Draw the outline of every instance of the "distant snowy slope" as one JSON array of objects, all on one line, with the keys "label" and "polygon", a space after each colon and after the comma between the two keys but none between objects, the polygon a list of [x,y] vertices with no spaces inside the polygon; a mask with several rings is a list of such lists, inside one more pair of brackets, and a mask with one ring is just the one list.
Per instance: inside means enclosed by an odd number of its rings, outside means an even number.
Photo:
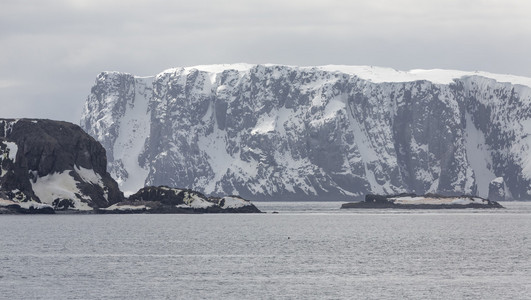
[{"label": "distant snowy slope", "polygon": [[211,195],[237,194],[249,199],[321,200],[339,200],[363,197],[366,193],[431,192],[450,194],[476,194],[487,198],[495,178],[503,178],[507,198],[526,199],[531,196],[531,79],[517,76],[447,70],[413,70],[405,72],[387,68],[360,66],[335,66],[301,67],[270,65],[233,64],[229,65],[210,65],[168,69],[153,77],[139,77],[117,72],[104,72],[99,75],[85,104],[81,126],[107,148],[110,172],[128,195],[145,185],[163,185],[195,189]]}]

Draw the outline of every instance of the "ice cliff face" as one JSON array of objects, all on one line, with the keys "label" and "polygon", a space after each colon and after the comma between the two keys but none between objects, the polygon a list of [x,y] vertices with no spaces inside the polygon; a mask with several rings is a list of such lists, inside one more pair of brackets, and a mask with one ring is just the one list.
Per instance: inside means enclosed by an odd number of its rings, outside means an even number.
[{"label": "ice cliff face", "polygon": [[210,195],[236,194],[248,199],[289,200],[343,200],[363,197],[368,193],[439,193],[451,195],[472,194],[488,197],[490,181],[501,177],[505,183],[505,196],[510,199],[530,199],[531,190],[531,79],[504,75],[439,70],[402,72],[383,68],[336,66],[312,67],[295,67],[272,65],[217,65],[170,69],[152,77],[136,77],[126,73],[104,72],[99,75],[85,104],[81,127],[106,147],[110,172],[128,195],[147,185],[164,185],[194,189]]}]

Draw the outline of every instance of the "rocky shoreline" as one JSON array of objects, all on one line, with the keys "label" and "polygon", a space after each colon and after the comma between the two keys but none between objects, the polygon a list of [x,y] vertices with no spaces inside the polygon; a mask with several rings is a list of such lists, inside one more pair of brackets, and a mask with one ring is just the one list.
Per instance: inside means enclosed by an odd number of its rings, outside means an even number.
[{"label": "rocky shoreline", "polygon": [[448,196],[433,194],[420,195],[412,194],[384,195],[367,194],[364,201],[358,202],[346,203],[341,206],[341,209],[384,209],[388,208],[397,209],[462,209],[471,208],[478,209],[505,208],[497,202],[475,196],[468,195],[456,196]]},{"label": "rocky shoreline", "polygon": [[3,199],[0,199],[0,215],[5,214],[55,214],[55,210],[51,206],[45,205],[32,205],[32,203],[18,203],[11,201],[7,201]]},{"label": "rocky shoreline", "polygon": [[106,151],[100,143],[86,133],[78,126],[67,122],[38,119],[0,119],[0,214],[104,214],[149,213],[261,213],[250,201],[236,196],[208,197],[201,193],[188,189],[181,189],[164,186],[156,186],[145,187],[129,197],[124,196],[117,183],[110,175],[107,169]]},{"label": "rocky shoreline", "polygon": [[122,214],[145,213],[165,214],[180,213],[188,214],[211,213],[261,213],[261,211],[249,201],[237,196],[215,197],[208,197],[201,193],[188,189],[180,189],[163,186],[156,187],[150,186],[141,189],[126,200],[106,208],[97,209],[95,213],[106,214]]}]

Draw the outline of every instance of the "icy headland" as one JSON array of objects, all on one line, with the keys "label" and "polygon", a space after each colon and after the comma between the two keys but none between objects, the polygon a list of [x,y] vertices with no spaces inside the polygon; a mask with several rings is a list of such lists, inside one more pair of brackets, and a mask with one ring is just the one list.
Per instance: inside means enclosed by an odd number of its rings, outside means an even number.
[{"label": "icy headland", "polygon": [[413,70],[406,72],[383,68],[359,66],[296,67],[292,66],[235,64],[231,65],[211,65],[169,69],[151,77],[140,77],[120,72],[104,72],[99,74],[85,104],[81,126],[107,149],[110,173],[128,195],[144,186],[155,185],[179,186],[214,195],[236,194],[248,199],[277,200],[335,200],[362,199],[367,193],[390,194],[409,192],[420,194],[435,193],[451,195],[469,194],[500,199],[530,199],[531,192],[531,79],[517,76],[447,70]]}]

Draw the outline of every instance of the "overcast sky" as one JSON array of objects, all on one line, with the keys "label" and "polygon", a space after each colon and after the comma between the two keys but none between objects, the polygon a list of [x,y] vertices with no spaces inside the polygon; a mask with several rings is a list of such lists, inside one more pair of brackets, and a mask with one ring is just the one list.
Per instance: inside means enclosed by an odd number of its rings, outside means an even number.
[{"label": "overcast sky", "polygon": [[365,1],[327,0],[279,0],[257,1],[248,0],[126,1],[96,0],[2,0],[0,7],[0,118],[18,117],[49,118],[78,123],[83,104],[98,73],[105,70],[122,71],[144,76],[153,75],[171,67],[221,63],[272,63],[307,66],[330,64],[369,65],[395,68],[400,70],[441,68],[514,74],[531,77],[531,1],[521,0],[369,0]]}]

